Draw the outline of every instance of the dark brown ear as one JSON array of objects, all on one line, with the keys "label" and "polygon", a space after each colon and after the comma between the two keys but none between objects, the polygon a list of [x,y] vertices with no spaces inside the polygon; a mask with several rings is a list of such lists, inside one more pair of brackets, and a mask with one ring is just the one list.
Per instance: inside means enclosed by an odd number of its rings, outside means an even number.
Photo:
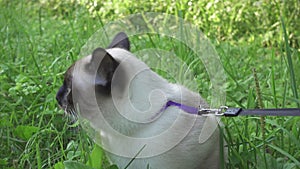
[{"label": "dark brown ear", "polygon": [[114,38],[111,43],[108,47],[109,48],[122,48],[127,50],[130,51],[130,43],[128,37],[124,32],[121,32],[117,34]]},{"label": "dark brown ear", "polygon": [[101,48],[98,48],[93,51],[91,61],[89,65],[89,70],[92,71],[97,71],[96,74],[95,84],[98,85],[106,87],[110,87],[114,72],[119,64],[105,49]]}]

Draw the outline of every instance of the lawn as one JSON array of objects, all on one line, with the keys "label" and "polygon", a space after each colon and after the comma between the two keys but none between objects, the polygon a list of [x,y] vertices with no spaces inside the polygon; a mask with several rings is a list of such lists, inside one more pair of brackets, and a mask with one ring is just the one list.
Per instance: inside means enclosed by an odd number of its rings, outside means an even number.
[{"label": "lawn", "polygon": [[[96,146],[79,124],[73,122],[59,109],[55,99],[56,92],[62,83],[64,72],[74,61],[81,57],[83,47],[94,33],[112,21],[121,19],[133,14],[148,12],[165,13],[180,17],[200,29],[208,38],[218,54],[226,76],[225,90],[226,94],[226,105],[230,107],[255,108],[286,108],[299,107],[300,75],[300,2],[296,0],[284,1],[246,1],[231,0],[227,2],[203,0],[199,2],[183,0],[178,1],[164,0],[146,2],[142,1],[90,1],[86,0],[74,1],[44,0],[36,1],[22,0],[18,1],[0,0],[0,60],[0,168],[84,168],[116,168],[108,163],[100,147]],[[293,169],[300,168],[300,117],[264,117],[250,116],[248,117],[222,118],[223,124],[224,137],[228,145],[228,162],[224,162],[223,168],[230,168]],[[213,100],[209,76],[203,64],[186,45],[173,39],[155,34],[145,34],[131,37],[133,51],[137,52],[144,49],[157,48],[173,52],[193,70],[198,92],[209,101]],[[163,76],[169,77],[159,70],[155,70]],[[258,88],[255,83],[260,83]]]}]

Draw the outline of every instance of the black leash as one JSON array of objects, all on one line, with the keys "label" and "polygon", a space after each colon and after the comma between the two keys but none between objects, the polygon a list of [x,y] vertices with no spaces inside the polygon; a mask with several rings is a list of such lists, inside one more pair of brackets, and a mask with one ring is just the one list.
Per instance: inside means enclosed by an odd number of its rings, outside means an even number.
[{"label": "black leash", "polygon": [[174,106],[179,108],[187,113],[192,114],[204,115],[209,114],[214,114],[218,116],[232,117],[239,116],[246,116],[250,115],[261,116],[300,116],[300,108],[289,108],[269,109],[251,109],[233,108],[229,108],[226,106],[222,106],[218,109],[208,109],[199,107],[199,108],[191,106],[186,105],[181,103],[169,100],[161,109],[160,112],[161,112],[165,110],[169,107]]},{"label": "black leash", "polygon": [[202,109],[200,108],[198,112],[198,115],[202,115],[214,113],[215,115],[228,117],[245,116],[253,115],[256,116],[300,116],[300,108],[289,108],[269,109],[251,109],[233,108],[229,108],[225,106],[222,106],[218,109]]},{"label": "black leash", "polygon": [[226,117],[244,116],[252,115],[259,116],[300,116],[300,109],[298,108],[289,108],[271,109],[251,109],[233,108],[227,108],[227,110],[222,114]]}]

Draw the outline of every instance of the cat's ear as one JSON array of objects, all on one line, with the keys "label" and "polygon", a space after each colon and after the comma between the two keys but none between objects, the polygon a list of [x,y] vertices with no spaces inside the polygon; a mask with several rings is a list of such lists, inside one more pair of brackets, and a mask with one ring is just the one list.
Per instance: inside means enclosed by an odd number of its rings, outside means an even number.
[{"label": "cat's ear", "polygon": [[95,85],[106,87],[110,87],[113,76],[114,73],[119,64],[105,49],[101,48],[98,48],[93,51],[91,60],[89,66],[89,70],[96,71],[96,74]]},{"label": "cat's ear", "polygon": [[119,32],[114,38],[111,43],[108,47],[109,48],[122,48],[127,50],[130,51],[130,43],[127,35],[123,32]]}]

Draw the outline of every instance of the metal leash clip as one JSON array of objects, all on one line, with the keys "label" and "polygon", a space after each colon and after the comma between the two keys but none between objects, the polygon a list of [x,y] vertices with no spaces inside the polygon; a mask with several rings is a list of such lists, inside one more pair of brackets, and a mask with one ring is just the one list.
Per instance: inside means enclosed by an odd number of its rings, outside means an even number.
[{"label": "metal leash clip", "polygon": [[217,116],[223,116],[224,114],[224,112],[226,112],[228,108],[227,106],[220,106],[220,108],[216,109],[208,109],[199,107],[198,114],[199,115],[215,114]]}]

